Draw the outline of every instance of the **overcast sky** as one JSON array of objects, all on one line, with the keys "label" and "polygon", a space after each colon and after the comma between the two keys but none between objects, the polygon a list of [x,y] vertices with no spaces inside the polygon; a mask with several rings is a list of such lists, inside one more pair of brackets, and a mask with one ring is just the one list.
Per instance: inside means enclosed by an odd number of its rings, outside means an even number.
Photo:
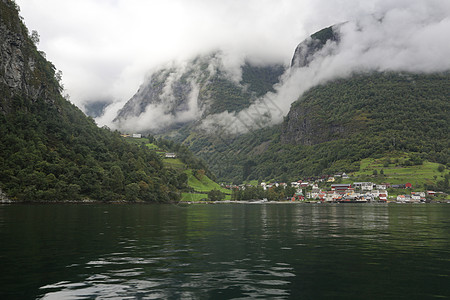
[{"label": "overcast sky", "polygon": [[[297,44],[312,33],[327,26],[356,18],[360,16],[385,11],[393,7],[410,6],[413,2],[426,4],[435,0],[233,0],[79,0],[75,1],[61,0],[16,0],[21,9],[21,13],[29,30],[37,30],[42,38],[39,47],[63,74],[63,82],[72,102],[82,107],[83,103],[104,99],[119,101],[128,100],[137,90],[149,70],[159,64],[174,59],[182,59],[217,48],[224,48],[228,51],[249,56],[260,61],[289,63]],[[436,0],[438,2],[450,2],[446,0]]]}]

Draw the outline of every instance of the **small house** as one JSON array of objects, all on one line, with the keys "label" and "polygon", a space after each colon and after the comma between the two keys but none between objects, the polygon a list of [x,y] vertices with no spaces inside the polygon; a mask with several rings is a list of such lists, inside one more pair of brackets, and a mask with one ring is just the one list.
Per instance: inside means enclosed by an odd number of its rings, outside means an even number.
[{"label": "small house", "polygon": [[351,184],[332,184],[331,186],[331,190],[334,191],[334,190],[339,191],[346,191],[351,188]]}]

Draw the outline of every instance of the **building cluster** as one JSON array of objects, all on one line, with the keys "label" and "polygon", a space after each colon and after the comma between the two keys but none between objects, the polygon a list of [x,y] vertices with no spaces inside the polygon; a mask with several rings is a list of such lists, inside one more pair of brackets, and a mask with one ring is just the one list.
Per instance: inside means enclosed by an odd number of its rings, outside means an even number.
[{"label": "building cluster", "polygon": [[[290,183],[290,186],[296,188],[296,194],[289,200],[296,201],[301,201],[308,200],[326,202],[354,203],[381,202],[383,203],[388,201],[388,188],[401,189],[412,189],[412,184],[410,183],[392,185],[388,183],[378,184],[371,182],[353,182],[353,184],[334,184],[334,180],[329,181],[330,176],[323,178],[310,178],[315,181],[303,181],[301,180]],[[395,197],[391,197],[390,201],[395,201],[405,203],[412,203],[425,202],[427,196],[434,196],[436,192],[430,191],[425,192],[413,192]],[[289,184],[285,183],[269,183],[261,182],[260,187],[265,190],[278,187],[282,187],[286,188]],[[249,187],[254,187],[251,185],[246,185],[226,185],[224,188],[244,190]],[[326,189],[319,188],[320,182],[331,182],[331,187]]]},{"label": "building cluster", "polygon": [[433,191],[428,191],[426,192],[411,192],[411,194],[398,195],[396,199],[397,202],[406,203],[415,203],[426,202],[426,197],[428,196],[433,197],[435,196],[435,192]]},{"label": "building cluster", "polygon": [[140,138],[138,139],[142,138],[142,134],[138,133],[134,133],[132,134],[124,133],[126,134],[121,134],[122,137],[129,138],[129,137],[136,138]]}]

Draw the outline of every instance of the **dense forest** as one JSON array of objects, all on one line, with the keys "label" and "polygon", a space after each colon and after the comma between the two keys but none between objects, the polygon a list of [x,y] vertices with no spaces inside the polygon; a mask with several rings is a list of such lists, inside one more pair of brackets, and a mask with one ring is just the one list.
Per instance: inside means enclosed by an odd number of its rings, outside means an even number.
[{"label": "dense forest", "polygon": [[29,33],[20,19],[17,5],[12,1],[1,0],[0,5],[0,41],[1,45],[0,102],[0,187],[12,200],[31,201],[93,200],[110,201],[117,200],[159,202],[177,201],[180,197],[179,189],[186,187],[186,177],[174,170],[165,168],[160,157],[146,147],[126,143],[117,132],[112,132],[106,128],[98,128],[93,120],[87,117],[76,107],[61,96],[62,89],[56,69],[36,47],[36,33]]}]

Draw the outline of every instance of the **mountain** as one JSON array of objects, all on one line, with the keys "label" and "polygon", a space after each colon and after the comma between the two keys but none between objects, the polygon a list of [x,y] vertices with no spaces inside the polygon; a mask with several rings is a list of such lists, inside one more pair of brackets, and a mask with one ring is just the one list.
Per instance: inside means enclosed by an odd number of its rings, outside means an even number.
[{"label": "mountain", "polygon": [[165,168],[161,159],[155,152],[149,150],[144,146],[136,146],[125,142],[118,132],[112,132],[105,128],[98,128],[92,119],[87,117],[76,107],[61,96],[61,89],[55,67],[45,59],[45,55],[37,50],[35,34],[30,34],[20,19],[17,5],[12,0],[0,0],[0,194],[3,199],[7,195],[11,200],[32,201],[57,201],[90,199],[106,201],[117,200],[159,202],[175,201],[180,198],[180,190],[186,186],[186,176],[172,169]]},{"label": "mountain", "polygon": [[[294,102],[284,120],[281,124],[257,130],[241,135],[227,134],[226,130],[210,135],[197,130],[194,126],[181,128],[171,133],[171,138],[186,145],[195,153],[206,161],[219,180],[238,183],[248,180],[294,180],[306,176],[315,176],[337,172],[350,172],[360,170],[360,160],[371,157],[395,157],[406,155],[408,163],[414,164],[426,160],[446,165],[449,161],[449,106],[450,72],[428,73],[360,71],[343,78],[331,80],[316,86],[307,91]],[[291,70],[307,67],[316,57],[319,52],[322,57],[334,53],[324,53],[326,43],[340,43],[339,25],[323,29],[299,44],[293,56]],[[430,178],[430,185],[437,180]]]},{"label": "mountain", "polygon": [[118,113],[114,121],[117,127],[126,130],[131,130],[127,127],[129,123],[135,124],[138,119],[139,127],[146,131],[164,133],[174,128],[178,128],[189,125],[210,115],[228,111],[234,111],[238,112],[247,107],[258,97],[270,91],[274,91],[273,85],[277,83],[279,77],[284,71],[284,67],[280,65],[269,65],[259,66],[246,62],[232,70],[226,67],[224,62],[226,58],[222,52],[217,51],[206,55],[200,56],[184,62],[176,62],[153,71],[137,92],[124,106]]}]

